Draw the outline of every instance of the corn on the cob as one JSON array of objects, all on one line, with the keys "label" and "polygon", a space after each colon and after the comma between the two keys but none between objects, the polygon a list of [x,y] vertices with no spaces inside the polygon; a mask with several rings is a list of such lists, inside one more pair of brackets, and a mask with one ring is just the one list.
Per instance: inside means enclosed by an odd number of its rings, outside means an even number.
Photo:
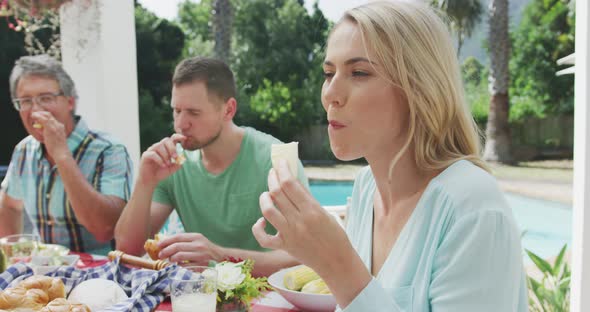
[{"label": "corn on the cob", "polygon": [[299,291],[304,285],[313,280],[320,279],[319,275],[310,268],[306,266],[303,266],[299,268],[286,273],[284,276],[284,284],[287,289],[292,290]]},{"label": "corn on the cob", "polygon": [[301,290],[302,293],[319,294],[329,294],[331,293],[325,282],[321,279],[318,279],[311,281],[304,285]]}]

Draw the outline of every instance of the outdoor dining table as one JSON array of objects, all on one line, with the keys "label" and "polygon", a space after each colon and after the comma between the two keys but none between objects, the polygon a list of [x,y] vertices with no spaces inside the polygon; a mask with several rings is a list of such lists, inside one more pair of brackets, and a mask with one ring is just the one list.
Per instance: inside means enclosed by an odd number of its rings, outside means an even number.
[{"label": "outdoor dining table", "polygon": [[[295,312],[300,311],[284,299],[279,293],[272,291],[265,293],[264,297],[254,300],[251,305],[250,312]],[[102,265],[108,262],[108,258],[100,256],[96,256],[86,253],[76,253],[72,252],[72,254],[76,254],[80,255],[80,259],[76,267],[83,269],[95,267]],[[169,297],[155,309],[156,312],[163,311],[172,311],[172,306]]]},{"label": "outdoor dining table", "polygon": [[[250,308],[250,312],[295,312],[300,310],[294,307],[283,298],[276,292],[271,292],[266,293],[265,297],[258,300],[253,301]],[[156,310],[156,312],[165,311],[172,311],[171,301],[167,298]]]}]

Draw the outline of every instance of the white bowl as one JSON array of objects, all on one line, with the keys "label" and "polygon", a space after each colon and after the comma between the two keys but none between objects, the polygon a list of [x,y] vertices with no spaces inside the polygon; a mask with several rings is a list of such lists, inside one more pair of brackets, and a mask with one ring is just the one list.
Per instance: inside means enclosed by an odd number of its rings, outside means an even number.
[{"label": "white bowl", "polygon": [[303,293],[286,289],[283,281],[285,273],[300,267],[301,265],[281,270],[269,276],[268,279],[269,284],[276,290],[289,302],[301,310],[312,312],[323,312],[334,311],[336,307],[336,302],[334,296],[331,294],[315,294]]},{"label": "white bowl", "polygon": [[37,253],[36,251],[36,255],[41,256],[51,257],[54,256],[64,256],[68,255],[70,250],[66,247],[58,244],[46,244],[42,243],[43,244],[40,244]]},{"label": "white bowl", "polygon": [[62,266],[75,266],[80,257],[79,255],[75,255],[49,256],[43,256],[33,255],[30,264],[33,269],[34,273],[38,275],[43,275],[50,272],[55,270]]}]

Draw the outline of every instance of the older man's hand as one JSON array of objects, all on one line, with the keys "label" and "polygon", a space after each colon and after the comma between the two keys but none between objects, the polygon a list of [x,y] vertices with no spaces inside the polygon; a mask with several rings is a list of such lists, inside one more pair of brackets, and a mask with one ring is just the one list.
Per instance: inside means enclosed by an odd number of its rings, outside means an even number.
[{"label": "older man's hand", "polygon": [[44,111],[36,111],[31,114],[31,116],[37,124],[39,124],[43,132],[43,143],[45,146],[47,152],[52,159],[57,162],[64,157],[71,157],[71,153],[67,145],[67,137],[64,125],[53,117],[51,113]]}]

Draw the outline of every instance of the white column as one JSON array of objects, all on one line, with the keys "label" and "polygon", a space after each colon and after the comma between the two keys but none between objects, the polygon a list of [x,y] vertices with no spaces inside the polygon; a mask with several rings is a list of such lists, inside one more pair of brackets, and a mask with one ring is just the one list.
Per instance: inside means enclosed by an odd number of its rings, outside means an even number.
[{"label": "white column", "polygon": [[588,80],[590,72],[590,63],[588,62],[590,54],[590,25],[587,20],[590,16],[590,7],[587,0],[576,0],[575,73],[575,105],[574,128],[574,177],[573,236],[571,286],[571,311],[590,311],[590,214],[585,214],[585,209],[588,205],[590,198],[588,191],[590,187],[590,136],[588,124],[590,120],[590,111],[588,107],[590,96],[590,91],[588,87]]},{"label": "white column", "polygon": [[62,59],[64,66],[75,82],[79,96],[77,111],[88,123],[90,128],[107,132],[126,145],[134,164],[135,174],[140,155],[137,72],[134,9],[133,0],[74,0],[61,7],[61,27]]}]

